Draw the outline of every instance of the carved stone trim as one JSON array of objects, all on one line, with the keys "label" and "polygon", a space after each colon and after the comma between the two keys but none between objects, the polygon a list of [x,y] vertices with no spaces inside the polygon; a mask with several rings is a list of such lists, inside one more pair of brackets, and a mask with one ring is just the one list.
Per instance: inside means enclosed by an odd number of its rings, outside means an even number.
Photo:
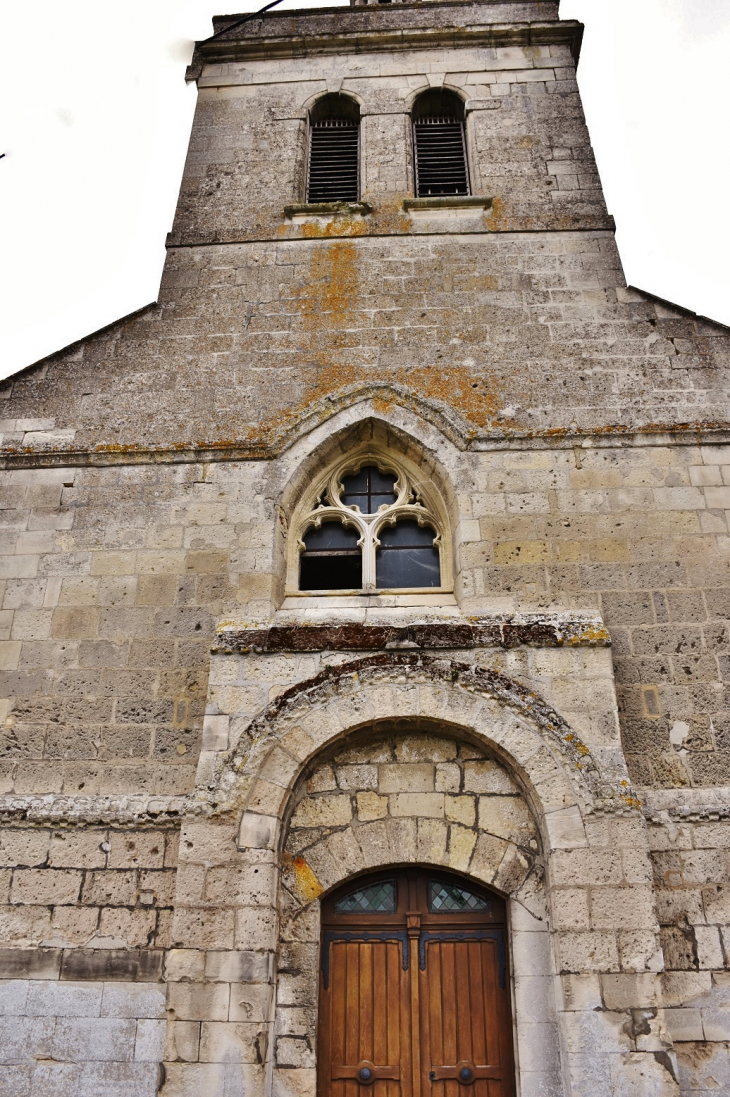
[{"label": "carved stone trim", "polygon": [[191,808],[186,797],[158,796],[151,797],[135,796],[104,797],[100,796],[77,796],[57,794],[38,795],[34,794],[21,795],[9,794],[0,797],[0,824],[9,825],[14,824],[48,826],[146,826],[165,827],[178,826]]},{"label": "carved stone trim", "polygon": [[646,787],[640,790],[644,814],[648,822],[659,825],[665,825],[669,822],[706,822],[730,819],[730,787],[704,788],[655,789]]},{"label": "carved stone trim", "polygon": [[465,650],[483,647],[514,648],[520,646],[552,647],[569,646],[610,647],[610,636],[600,617],[588,614],[518,614],[498,617],[483,616],[458,620],[418,621],[404,625],[349,623],[337,625],[299,623],[295,622],[265,627],[239,625],[234,622],[222,622],[218,627],[213,652],[227,654],[252,652],[368,651],[408,649],[415,650]]}]

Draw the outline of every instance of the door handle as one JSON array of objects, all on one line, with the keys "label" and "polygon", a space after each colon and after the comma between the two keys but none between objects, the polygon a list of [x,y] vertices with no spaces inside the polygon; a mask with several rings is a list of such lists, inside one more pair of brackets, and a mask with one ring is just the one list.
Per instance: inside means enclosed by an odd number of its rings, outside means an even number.
[{"label": "door handle", "polygon": [[502,1076],[502,1069],[496,1066],[482,1065],[476,1065],[469,1061],[462,1061],[453,1066],[446,1066],[432,1067],[429,1073],[429,1081],[448,1080],[455,1080],[464,1086],[473,1084],[477,1079],[491,1079],[500,1080]]},{"label": "door handle", "polygon": [[400,1068],[396,1066],[383,1065],[377,1066],[370,1061],[363,1060],[354,1066],[346,1065],[332,1066],[331,1076],[332,1080],[354,1079],[361,1085],[372,1085],[375,1081],[383,1079],[392,1080],[400,1080]]}]

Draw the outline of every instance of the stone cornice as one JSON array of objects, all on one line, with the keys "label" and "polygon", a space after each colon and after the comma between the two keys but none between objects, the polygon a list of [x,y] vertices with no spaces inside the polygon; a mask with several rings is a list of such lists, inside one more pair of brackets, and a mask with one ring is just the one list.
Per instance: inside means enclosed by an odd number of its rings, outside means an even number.
[{"label": "stone cornice", "polygon": [[405,624],[351,622],[334,625],[308,623],[304,620],[264,627],[223,621],[218,627],[213,652],[222,654],[247,653],[410,650],[415,651],[463,650],[487,647],[512,648],[520,646],[550,647],[571,646],[610,646],[610,637],[600,617],[586,614],[563,615],[553,614],[518,614],[496,617],[487,616],[415,621]]},{"label": "stone cornice", "polygon": [[63,827],[81,825],[140,827],[162,827],[179,826],[184,816],[192,811],[188,798],[177,796],[94,796],[51,794],[10,794],[0,796],[0,825],[7,826],[19,825],[52,826]]},{"label": "stone cornice", "polygon": [[646,787],[639,790],[644,814],[649,822],[659,825],[665,825],[669,823],[725,821],[730,819],[730,787],[655,789]]},{"label": "stone cornice", "polygon": [[[187,74],[187,80],[198,80],[205,65],[278,57],[375,52],[415,49],[493,48],[498,47],[568,45],[577,64],[583,35],[583,25],[577,21],[539,18],[514,19],[514,4],[429,3],[375,8],[321,9],[273,14],[248,22],[230,34],[197,43]],[[529,6],[544,14],[557,5],[536,2]]]}]

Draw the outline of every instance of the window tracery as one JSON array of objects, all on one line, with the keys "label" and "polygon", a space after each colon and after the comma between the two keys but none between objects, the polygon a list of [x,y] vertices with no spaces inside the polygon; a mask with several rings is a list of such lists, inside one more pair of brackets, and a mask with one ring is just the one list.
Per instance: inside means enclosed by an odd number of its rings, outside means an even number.
[{"label": "window tracery", "polygon": [[297,524],[296,567],[299,591],[357,590],[362,591],[442,589],[443,583],[443,520],[405,469],[378,455],[368,453],[341,463],[318,484],[310,497],[312,501]]}]

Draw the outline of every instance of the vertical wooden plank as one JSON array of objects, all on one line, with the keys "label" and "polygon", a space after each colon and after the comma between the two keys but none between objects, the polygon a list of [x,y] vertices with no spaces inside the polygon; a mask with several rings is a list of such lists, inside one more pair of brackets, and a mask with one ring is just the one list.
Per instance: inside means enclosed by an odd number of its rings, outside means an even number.
[{"label": "vertical wooden plank", "polygon": [[420,987],[417,938],[410,939],[409,958],[410,996],[411,1008],[410,1019],[411,1029],[412,1083],[412,1091],[413,1097],[421,1097],[422,1087],[422,1075],[423,1069],[420,1040],[421,1032],[420,1004]]},{"label": "vertical wooden plank", "polygon": [[[372,1060],[376,1065],[388,1065],[393,1061],[388,1058],[388,1006],[387,983],[387,950],[389,945],[385,942],[372,945],[372,1007],[373,1017]],[[387,1080],[378,1080],[372,1087],[373,1097],[396,1097],[389,1088],[393,1083]]]},{"label": "vertical wooden plank", "polygon": [[[426,945],[426,969],[421,974],[423,987],[424,1007],[422,1011],[422,1048],[423,1074],[427,1077],[432,1067],[443,1065],[443,1040],[442,1021],[443,1011],[441,953],[441,946],[437,943],[433,942]],[[429,1089],[432,1097],[444,1097],[445,1084],[442,1080],[431,1082],[429,1081]]]},{"label": "vertical wooden plank", "polygon": [[[475,1065],[498,1065],[498,1060],[490,1060],[487,1043],[488,1010],[486,1006],[483,961],[489,949],[489,942],[472,941],[463,946],[467,952],[467,969],[469,981],[468,997],[469,995],[472,1058]],[[474,1097],[489,1097],[490,1084],[489,1080],[476,1080]],[[497,1018],[492,1014],[491,1021],[493,1025]]]},{"label": "vertical wooden plank", "polygon": [[374,1013],[373,1008],[373,949],[382,948],[382,944],[362,943],[360,947],[360,998],[359,1021],[359,1036],[357,1057],[353,1060],[354,1064],[363,1059],[374,1061],[373,1040]]},{"label": "vertical wooden plank", "polygon": [[[414,1061],[412,1055],[412,1027],[410,985],[411,976],[410,969],[403,970],[402,945],[394,943],[389,949],[388,958],[389,1007],[392,1011],[392,1022],[389,1020],[389,1054],[394,1054],[396,1049],[394,1040],[398,1040],[401,1079],[399,1090],[401,1097],[413,1097],[413,1082],[414,1072],[420,1068],[420,1063]],[[395,1022],[396,1008],[398,1021]]]},{"label": "vertical wooden plank", "polygon": [[[346,998],[344,1021],[345,1037],[345,1064],[349,1065],[358,1063],[359,1040],[360,1034],[359,1023],[360,1001],[360,953],[361,945],[356,942],[349,942],[344,945],[347,959]],[[359,1097],[359,1084],[354,1080],[346,1080],[345,1085],[345,1097]],[[337,1018],[333,1018],[335,1025],[338,1023]]]}]

